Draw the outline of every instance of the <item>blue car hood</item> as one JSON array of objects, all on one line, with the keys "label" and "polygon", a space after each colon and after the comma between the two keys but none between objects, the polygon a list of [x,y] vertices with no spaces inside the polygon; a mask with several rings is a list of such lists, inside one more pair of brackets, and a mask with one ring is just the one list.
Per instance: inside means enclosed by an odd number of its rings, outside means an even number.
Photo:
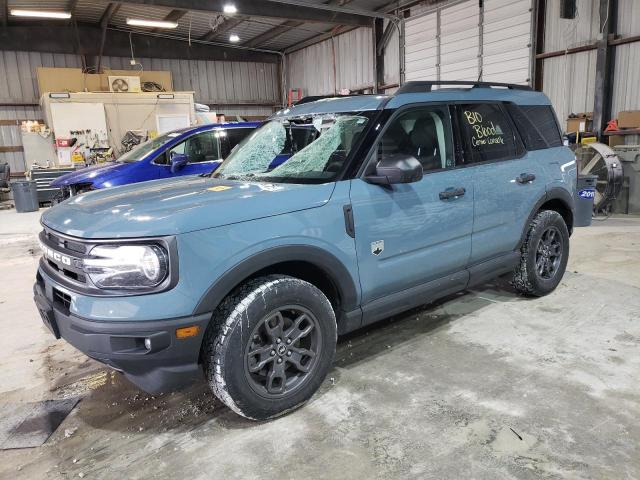
[{"label": "blue car hood", "polygon": [[160,180],[89,192],[70,199],[46,211],[42,216],[42,222],[51,229],[72,236],[84,238],[127,238],[151,236],[173,235],[323,206],[328,202],[336,184],[309,185],[256,183],[226,181],[206,177],[190,176],[176,179]]},{"label": "blue car hood", "polygon": [[59,188],[77,184],[98,183],[98,184],[113,177],[113,175],[127,169],[132,164],[126,163],[109,162],[110,163],[83,168],[77,171],[63,175],[55,179],[51,184],[54,187]]}]

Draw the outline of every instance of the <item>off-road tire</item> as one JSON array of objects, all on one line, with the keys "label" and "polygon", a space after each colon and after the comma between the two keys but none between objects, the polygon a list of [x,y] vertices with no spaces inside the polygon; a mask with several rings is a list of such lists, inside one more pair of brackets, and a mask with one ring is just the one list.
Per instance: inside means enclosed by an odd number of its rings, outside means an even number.
[{"label": "off-road tire", "polygon": [[[526,238],[521,248],[521,256],[519,264],[516,268],[511,283],[518,292],[524,295],[538,297],[546,295],[553,291],[561,281],[565,271],[569,255],[569,234],[565,221],[558,212],[551,210],[543,210],[538,212],[531,222]],[[543,278],[538,273],[536,267],[536,250],[542,236],[550,227],[555,227],[560,236],[562,243],[562,254],[556,271],[552,278]]]},{"label": "off-road tire", "polygon": [[[211,324],[206,332],[201,356],[207,381],[214,394],[233,411],[244,417],[255,420],[265,420],[279,416],[298,408],[308,401],[320,386],[331,368],[335,355],[337,332],[336,318],[331,304],[323,292],[310,283],[293,277],[281,275],[269,275],[247,281],[228,296],[214,312]],[[255,392],[245,370],[245,353],[252,338],[252,333],[269,313],[285,305],[298,305],[314,315],[322,344],[312,369],[297,389],[280,398],[266,398]]]}]

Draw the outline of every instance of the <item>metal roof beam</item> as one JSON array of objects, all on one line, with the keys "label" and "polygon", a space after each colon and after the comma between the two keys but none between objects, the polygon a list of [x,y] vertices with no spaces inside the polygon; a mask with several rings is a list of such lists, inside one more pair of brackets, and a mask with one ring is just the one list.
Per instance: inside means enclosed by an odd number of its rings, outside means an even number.
[{"label": "metal roof beam", "polygon": [[105,9],[100,19],[99,23],[102,28],[106,29],[112,18],[119,9],[121,5],[114,3],[109,3]]},{"label": "metal roof beam", "polygon": [[171,11],[164,17],[164,21],[177,22],[188,13],[188,10],[180,9],[175,9]]},{"label": "metal roof beam", "polygon": [[[250,16],[278,18],[308,22],[329,23],[342,24],[356,26],[370,26],[370,18],[361,11],[324,11],[317,6],[302,2],[296,4],[296,8],[275,8],[271,0],[234,0],[238,13],[244,16]],[[119,3],[124,3],[164,7],[169,8],[221,13],[227,0],[120,0]]]},{"label": "metal roof beam", "polygon": [[241,17],[235,17],[231,18],[227,18],[215,29],[211,30],[202,36],[201,40],[206,41],[211,41],[218,35],[222,35],[225,33],[241,24],[245,19]]},{"label": "metal roof beam", "polygon": [[[254,62],[276,63],[281,59],[277,53],[261,52],[244,49],[227,47],[216,45],[214,49],[209,45],[192,40],[191,46],[184,39],[170,38],[157,34],[145,34],[134,32],[131,35],[137,57],[206,60],[220,60]],[[10,26],[0,29],[0,50],[21,50],[54,53],[76,53],[74,29],[69,26]],[[97,25],[77,24],[78,35],[82,40],[82,55],[98,55],[103,30]],[[109,42],[105,42],[103,55],[110,56],[129,57],[131,53],[129,41],[129,32],[115,29],[109,28]]]},{"label": "metal roof beam", "polygon": [[101,37],[99,49],[96,69],[96,73],[102,73],[102,61],[108,26],[114,14],[119,10],[120,6],[119,4],[109,3],[102,16],[100,20],[101,33]]},{"label": "metal roof beam", "polygon": [[289,20],[282,24],[275,27],[263,33],[252,38],[246,42],[243,43],[244,46],[249,47],[257,47],[266,43],[271,40],[276,38],[282,35],[287,32],[293,28],[298,27],[304,25],[304,22]]},{"label": "metal roof beam", "polygon": [[[293,28],[296,28],[304,25],[304,22],[289,20],[247,41],[242,45],[249,47],[258,47],[286,33]],[[331,0],[323,2],[329,6],[339,6],[341,7],[353,1],[354,0]]]}]

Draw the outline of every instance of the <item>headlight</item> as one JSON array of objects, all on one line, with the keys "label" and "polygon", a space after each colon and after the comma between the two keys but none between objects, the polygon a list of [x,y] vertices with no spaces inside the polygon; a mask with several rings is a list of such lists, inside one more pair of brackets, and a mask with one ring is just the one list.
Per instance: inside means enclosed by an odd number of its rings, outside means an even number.
[{"label": "headlight", "polygon": [[158,245],[99,245],[90,250],[90,257],[83,260],[83,269],[88,275],[96,287],[106,289],[130,289],[138,290],[154,288],[161,284],[167,277],[169,268],[167,252]]}]

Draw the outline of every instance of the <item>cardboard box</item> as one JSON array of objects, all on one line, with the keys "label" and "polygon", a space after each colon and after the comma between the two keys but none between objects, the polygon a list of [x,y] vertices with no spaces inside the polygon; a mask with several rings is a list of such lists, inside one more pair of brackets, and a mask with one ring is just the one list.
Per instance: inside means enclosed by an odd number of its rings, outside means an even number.
[{"label": "cardboard box", "polygon": [[633,129],[640,128],[640,110],[635,110],[631,111],[625,111],[619,112],[618,117],[618,127],[622,129],[627,128]]},{"label": "cardboard box", "polygon": [[625,136],[621,135],[610,135],[608,138],[608,143],[610,147],[613,147],[619,145],[624,145],[625,143]]},{"label": "cardboard box", "polygon": [[592,126],[592,122],[590,118],[581,117],[583,118],[567,118],[567,124],[566,133],[571,133],[580,132],[591,131]]}]

